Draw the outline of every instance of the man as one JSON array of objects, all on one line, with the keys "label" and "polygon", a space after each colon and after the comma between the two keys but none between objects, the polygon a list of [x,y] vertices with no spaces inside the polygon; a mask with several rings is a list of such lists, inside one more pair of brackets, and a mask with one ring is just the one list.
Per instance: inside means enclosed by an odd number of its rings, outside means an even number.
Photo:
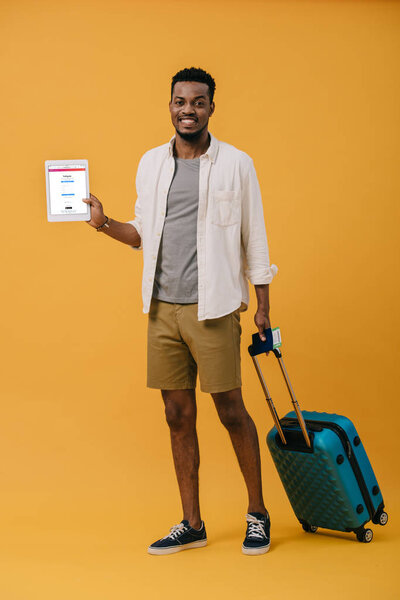
[{"label": "man", "polygon": [[161,389],[170,434],[173,456],[183,510],[183,520],[171,528],[169,534],[149,546],[150,554],[167,554],[189,548],[205,546],[207,542],[205,525],[200,516],[198,480],[199,450],[196,429],[196,409],[195,388],[198,369],[201,390],[211,394],[221,421],[228,431],[248,490],[247,531],[241,550],[246,554],[263,554],[270,548],[270,519],[262,497],[259,443],[255,425],[244,405],[241,392],[240,353],[240,312],[247,309],[249,294],[247,279],[255,286],[258,306],[254,319],[261,338],[265,340],[264,329],[269,327],[269,284],[277,271],[276,265],[270,266],[260,190],[251,157],[230,145],[219,141],[208,132],[209,118],[213,115],[215,83],[212,77],[202,69],[190,68],[178,72],[172,79],[169,109],[176,134],[168,143],[146,152],[140,160],[136,178],[137,196],[134,220],[123,223],[107,217],[99,200],[93,195],[84,200],[92,206],[90,226],[136,249],[143,249],[144,263],[142,289],[144,313],[148,313],[147,387]]}]

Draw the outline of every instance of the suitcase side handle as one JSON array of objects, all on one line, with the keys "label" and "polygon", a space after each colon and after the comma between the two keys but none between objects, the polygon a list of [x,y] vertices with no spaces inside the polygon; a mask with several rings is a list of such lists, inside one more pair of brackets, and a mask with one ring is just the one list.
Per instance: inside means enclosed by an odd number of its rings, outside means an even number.
[{"label": "suitcase side handle", "polygon": [[311,443],[300,407],[297,401],[284,364],[281,351],[277,348],[273,348],[272,337],[272,329],[270,328],[263,331],[267,339],[263,342],[260,338],[258,333],[253,335],[253,344],[248,347],[249,354],[250,354],[266,398],[266,400],[282,443],[286,445],[287,442],[283,432],[277,412],[262,373],[257,357],[258,354],[272,351],[277,359],[288,390],[291,397],[292,402],[303,436],[308,447],[311,447]]}]

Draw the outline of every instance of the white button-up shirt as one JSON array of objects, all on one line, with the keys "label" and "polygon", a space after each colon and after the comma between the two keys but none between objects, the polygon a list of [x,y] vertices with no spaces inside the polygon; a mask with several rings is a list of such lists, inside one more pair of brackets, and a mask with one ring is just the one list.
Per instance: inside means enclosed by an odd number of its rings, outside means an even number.
[{"label": "white button-up shirt", "polygon": [[[246,311],[249,301],[248,279],[252,284],[269,284],[278,270],[275,264],[270,265],[268,247],[260,189],[252,159],[248,155],[229,144],[219,141],[210,134],[210,144],[208,149],[200,158],[199,187],[199,199],[197,225],[198,297],[198,320],[217,318],[230,313],[239,308]],[[169,142],[146,152],[140,160],[136,177],[137,199],[135,205],[135,218],[128,222],[136,228],[141,238],[141,246],[131,246],[134,250],[143,249],[143,275],[142,286],[143,312],[148,314],[151,301],[158,253],[166,212],[168,191],[174,175],[175,165],[173,150],[175,135]]]}]

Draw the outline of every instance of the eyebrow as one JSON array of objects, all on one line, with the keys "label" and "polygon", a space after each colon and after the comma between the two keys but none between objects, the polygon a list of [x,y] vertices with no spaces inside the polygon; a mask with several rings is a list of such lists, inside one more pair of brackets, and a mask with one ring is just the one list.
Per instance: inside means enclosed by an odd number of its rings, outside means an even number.
[{"label": "eyebrow", "polygon": [[[204,95],[199,95],[201,96],[197,96],[194,98],[195,100],[201,98],[206,98],[206,96]],[[179,96],[175,96],[176,99],[186,99],[183,97]]]}]

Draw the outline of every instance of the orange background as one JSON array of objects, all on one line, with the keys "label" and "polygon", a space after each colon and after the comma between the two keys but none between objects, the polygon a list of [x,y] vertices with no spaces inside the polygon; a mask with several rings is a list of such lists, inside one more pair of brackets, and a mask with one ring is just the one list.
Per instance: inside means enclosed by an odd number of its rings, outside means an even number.
[{"label": "orange background", "polygon": [[[399,518],[398,474],[399,196],[399,2],[227,2],[45,1],[4,1],[0,6],[2,95],[1,137],[2,340],[1,490],[0,593],[4,600],[170,598],[319,598],[398,598]],[[253,156],[262,190],[271,259],[280,269],[271,286],[271,322],[281,327],[287,368],[302,408],[346,414],[355,421],[382,486],[390,521],[386,528],[375,527],[373,544],[361,545],[350,535],[322,532],[314,536],[303,533],[293,515],[265,445],[265,435],[272,423],[246,348],[254,331],[254,289],[249,310],[242,315],[242,366],[244,398],[259,430],[265,495],[273,524],[271,553],[263,557],[247,557],[240,554],[248,497],[226,432],[220,424],[210,396],[198,392],[202,515],[208,529],[209,547],[165,557],[148,556],[146,547],[182,518],[160,393],[145,387],[146,316],[141,313],[141,255],[81,223],[47,223],[44,166],[45,159],[88,158],[91,190],[103,202],[106,213],[121,222],[133,218],[135,170],[141,154],[173,136],[168,109],[170,78],[178,69],[194,65],[209,70],[216,80],[216,111],[210,122],[210,132]],[[261,360],[280,415],[289,410],[289,401],[273,356]]]}]

